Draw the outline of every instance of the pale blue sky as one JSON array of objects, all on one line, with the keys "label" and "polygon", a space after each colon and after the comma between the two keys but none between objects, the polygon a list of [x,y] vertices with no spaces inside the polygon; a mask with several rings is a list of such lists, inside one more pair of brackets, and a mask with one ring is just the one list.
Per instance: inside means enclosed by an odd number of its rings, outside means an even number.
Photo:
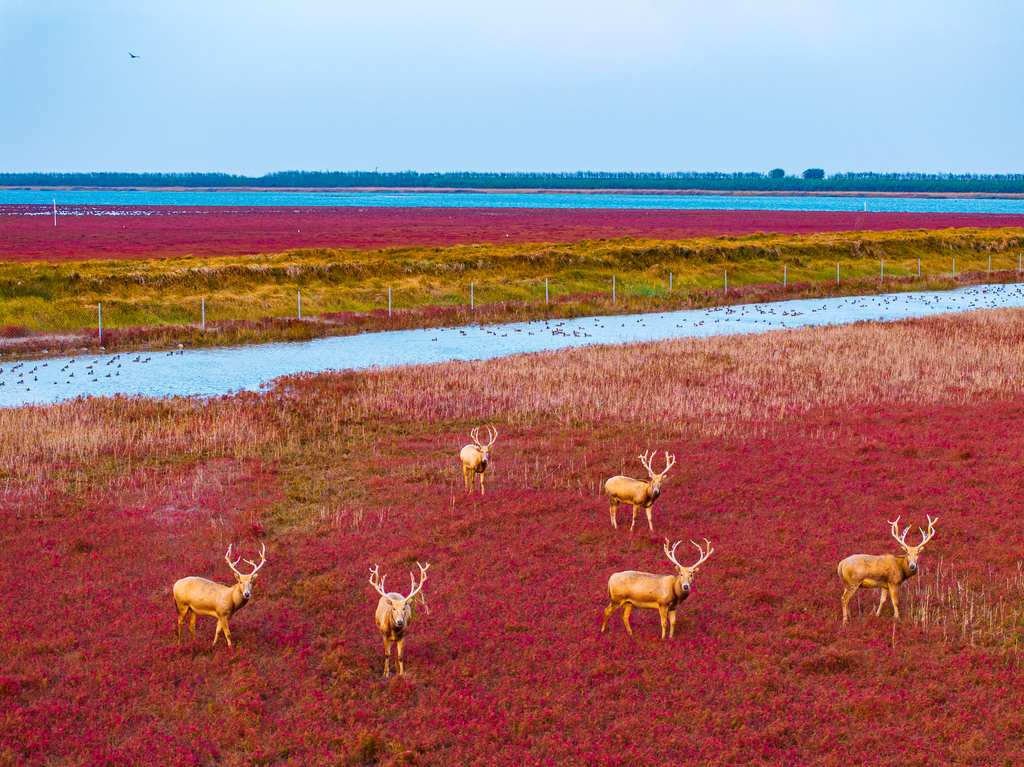
[{"label": "pale blue sky", "polygon": [[875,0],[705,0],[465,0],[290,0],[286,4],[251,0],[82,0],[0,0],[0,171],[217,171],[258,175],[276,170],[501,171],[645,170],[799,171],[812,166],[838,171],[1024,172],[1024,3]]}]

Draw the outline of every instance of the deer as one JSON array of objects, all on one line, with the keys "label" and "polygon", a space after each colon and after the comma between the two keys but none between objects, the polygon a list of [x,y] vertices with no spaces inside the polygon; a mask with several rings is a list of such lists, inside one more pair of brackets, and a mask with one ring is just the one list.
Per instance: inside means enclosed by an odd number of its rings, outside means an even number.
[{"label": "deer", "polygon": [[460,452],[460,458],[462,462],[465,483],[468,491],[473,493],[475,477],[479,473],[480,481],[481,495],[485,494],[484,484],[485,473],[488,465],[489,451],[497,437],[497,429],[488,425],[488,434],[490,441],[485,445],[481,444],[479,437],[480,427],[473,429],[471,435],[474,444],[465,445]]},{"label": "deer", "polygon": [[657,475],[651,467],[651,462],[658,451],[654,451],[639,456],[642,465],[648,470],[650,479],[645,481],[619,475],[609,478],[605,483],[605,492],[609,500],[612,528],[617,529],[617,510],[620,503],[625,503],[633,506],[633,515],[630,529],[632,533],[635,524],[637,513],[640,508],[645,508],[650,529],[653,533],[652,506],[660,495],[662,484],[670,468],[674,465],[676,458],[665,452],[666,464],[665,469]]},{"label": "deer", "polygon": [[665,554],[678,571],[676,575],[659,575],[636,571],[617,572],[610,576],[608,583],[610,603],[605,610],[601,630],[603,634],[610,616],[620,607],[624,607],[622,617],[628,634],[633,635],[629,619],[633,607],[659,609],[661,625],[661,640],[665,640],[666,628],[670,639],[674,636],[677,607],[688,598],[692,587],[693,577],[699,567],[714,551],[708,540],[704,539],[707,549],[690,540],[698,549],[700,557],[694,564],[688,567],[681,565],[676,558],[675,551],[681,541],[676,541],[669,550],[669,539],[665,537],[664,550]]},{"label": "deer", "polygon": [[371,570],[370,583],[381,596],[375,612],[375,622],[382,635],[385,651],[383,680],[390,677],[391,644],[396,642],[398,651],[396,664],[399,675],[404,675],[404,642],[412,616],[412,600],[420,593],[427,578],[427,574],[430,564],[423,565],[417,562],[420,572],[420,584],[416,584],[414,575],[410,572],[411,590],[407,597],[395,592],[385,592],[384,587],[385,576],[379,576],[379,565],[375,565]]},{"label": "deer", "polygon": [[891,522],[891,534],[906,553],[898,556],[890,554],[877,556],[864,554],[851,555],[840,562],[837,570],[846,587],[841,599],[844,625],[848,624],[850,618],[848,603],[860,587],[881,589],[881,597],[878,607],[873,613],[880,617],[887,595],[891,596],[895,621],[899,621],[897,590],[901,583],[917,574],[919,557],[922,550],[935,534],[934,525],[939,519],[928,516],[928,532],[920,529],[922,541],[915,547],[908,546],[905,541],[909,526],[899,535],[898,519]]},{"label": "deer", "polygon": [[189,626],[192,638],[196,639],[195,624],[198,614],[218,618],[213,642],[215,646],[222,630],[229,647],[233,647],[227,621],[239,610],[247,604],[252,592],[252,583],[258,572],[266,563],[264,542],[261,552],[261,561],[258,565],[250,560],[244,560],[254,569],[248,574],[240,573],[236,568],[241,556],[232,563],[230,544],[224,559],[235,575],[237,581],[232,587],[197,576],[181,578],[173,585],[173,595],[178,614],[177,629],[179,645],[181,642],[182,624],[187,614],[191,611]]}]

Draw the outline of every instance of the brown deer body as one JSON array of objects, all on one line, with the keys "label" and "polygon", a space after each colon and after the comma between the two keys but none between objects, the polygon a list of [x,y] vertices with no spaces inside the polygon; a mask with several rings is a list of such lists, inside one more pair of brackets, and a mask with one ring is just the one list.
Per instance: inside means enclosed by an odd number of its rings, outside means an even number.
[{"label": "brown deer body", "polygon": [[677,575],[658,575],[637,571],[627,571],[615,573],[609,578],[608,587],[610,603],[605,610],[601,630],[603,634],[610,617],[619,607],[623,607],[623,619],[627,632],[632,635],[629,617],[633,607],[655,609],[659,610],[661,625],[661,639],[665,640],[666,628],[670,639],[674,634],[677,607],[689,597],[694,573],[714,550],[706,538],[707,552],[698,544],[694,543],[700,553],[700,558],[690,567],[682,566],[674,556],[676,548],[681,541],[677,541],[670,550],[667,537],[664,546],[665,554],[676,567]]},{"label": "brown deer body", "polygon": [[370,583],[381,596],[375,612],[375,622],[383,638],[385,653],[383,679],[390,676],[391,643],[397,644],[397,667],[399,676],[404,674],[404,643],[412,615],[412,600],[421,590],[427,578],[426,572],[430,565],[417,564],[420,569],[421,580],[418,587],[411,572],[411,590],[408,596],[403,596],[398,592],[384,592],[384,580],[386,576],[380,577],[378,573],[379,566],[375,565],[371,572]]},{"label": "brown deer body", "polygon": [[839,563],[837,570],[846,587],[841,600],[844,625],[850,621],[849,601],[860,587],[881,589],[881,598],[875,615],[879,617],[888,595],[892,600],[895,620],[899,620],[897,589],[901,583],[917,574],[919,556],[923,548],[935,534],[934,525],[936,521],[928,517],[929,527],[927,533],[921,529],[922,541],[915,548],[904,543],[909,526],[899,536],[898,519],[891,522],[891,534],[904,550],[904,555],[874,555],[858,554],[849,556]]},{"label": "brown deer body", "polygon": [[617,510],[620,503],[632,505],[633,515],[630,530],[634,528],[637,513],[640,508],[645,508],[650,530],[653,532],[652,507],[660,495],[662,484],[669,470],[675,462],[675,455],[671,456],[666,452],[666,467],[660,474],[656,474],[651,467],[651,461],[656,454],[656,450],[649,455],[646,453],[639,457],[642,464],[649,472],[649,480],[645,481],[619,475],[609,478],[605,483],[605,492],[610,504],[610,517],[613,528],[617,530]]},{"label": "brown deer body", "polygon": [[488,467],[489,451],[497,438],[497,429],[488,425],[489,444],[483,445],[479,440],[479,426],[471,431],[472,444],[464,446],[459,454],[462,463],[465,483],[468,491],[472,493],[476,475],[479,473],[481,494],[485,494],[484,485],[485,473]]},{"label": "brown deer body", "polygon": [[196,639],[195,624],[198,614],[217,618],[217,625],[213,642],[214,646],[223,630],[229,648],[232,644],[228,621],[239,610],[246,605],[251,595],[252,582],[258,571],[266,562],[264,543],[261,552],[261,561],[258,565],[248,560],[244,560],[254,568],[250,574],[240,573],[236,568],[239,559],[232,563],[230,559],[231,545],[227,551],[225,560],[236,576],[236,583],[232,586],[217,583],[201,577],[188,577],[178,580],[173,586],[173,595],[178,614],[177,628],[178,640],[180,645],[182,624],[187,614],[191,613],[189,623],[189,629],[193,639]]}]

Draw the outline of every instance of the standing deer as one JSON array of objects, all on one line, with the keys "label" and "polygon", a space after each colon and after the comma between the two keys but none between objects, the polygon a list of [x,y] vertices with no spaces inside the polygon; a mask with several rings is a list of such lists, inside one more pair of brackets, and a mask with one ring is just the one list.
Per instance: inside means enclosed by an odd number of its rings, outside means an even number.
[{"label": "standing deer", "polygon": [[937,521],[928,516],[929,525],[927,533],[919,528],[923,540],[915,547],[908,546],[905,541],[909,525],[900,536],[898,527],[899,517],[891,523],[891,533],[905,552],[899,556],[889,554],[878,556],[862,554],[851,555],[840,562],[837,570],[846,587],[841,599],[844,625],[850,621],[848,602],[860,587],[881,589],[881,598],[875,615],[879,616],[888,594],[892,599],[895,620],[899,620],[897,590],[901,583],[917,574],[919,556],[923,548],[935,534],[934,525]]},{"label": "standing deer", "polygon": [[670,639],[674,634],[677,607],[689,597],[694,574],[714,550],[706,538],[707,552],[698,544],[691,541],[699,550],[700,558],[690,567],[682,566],[675,557],[675,550],[682,541],[677,541],[670,550],[667,537],[664,546],[664,551],[669,560],[676,566],[677,575],[658,575],[636,571],[615,572],[609,579],[608,588],[610,603],[605,610],[601,630],[603,634],[610,616],[620,607],[624,605],[622,618],[628,633],[632,635],[629,617],[633,607],[659,609],[662,641],[668,626]]},{"label": "standing deer", "polygon": [[489,451],[497,436],[497,429],[488,425],[488,433],[490,441],[485,445],[481,444],[479,440],[480,427],[473,429],[471,435],[474,444],[464,446],[459,454],[462,462],[465,482],[468,491],[472,493],[476,473],[480,475],[481,495],[485,494],[484,487],[484,479],[488,464]]},{"label": "standing deer", "polygon": [[417,562],[422,577],[417,587],[414,575],[410,572],[411,590],[407,597],[395,592],[384,592],[384,581],[387,576],[379,577],[379,566],[375,565],[371,570],[370,583],[381,596],[375,614],[375,622],[382,635],[385,649],[385,657],[383,678],[387,679],[390,675],[391,644],[396,641],[398,650],[397,665],[399,675],[404,674],[403,655],[404,641],[412,615],[412,600],[421,590],[427,578],[426,574],[430,564],[425,566]]},{"label": "standing deer", "polygon": [[608,479],[605,484],[605,491],[610,503],[610,515],[613,528],[617,530],[617,510],[620,503],[625,503],[633,506],[633,514],[630,532],[634,528],[637,512],[641,508],[645,509],[650,529],[653,533],[652,506],[660,495],[662,484],[669,470],[675,463],[675,456],[665,452],[666,467],[660,474],[656,474],[651,467],[651,463],[657,451],[639,456],[642,465],[648,470],[650,479],[645,481],[623,476],[615,476]]},{"label": "standing deer", "polygon": [[193,639],[196,639],[195,624],[198,615],[204,615],[218,618],[213,642],[214,646],[222,630],[228,644],[232,647],[231,636],[228,626],[228,620],[239,610],[246,605],[251,595],[252,583],[260,569],[266,563],[264,542],[261,552],[261,560],[260,564],[244,560],[254,568],[250,574],[244,574],[235,569],[240,557],[233,564],[230,559],[231,548],[230,544],[224,559],[235,575],[237,582],[231,587],[200,577],[188,577],[178,580],[173,587],[173,596],[178,613],[177,632],[180,645],[182,624],[191,609],[189,628]]}]

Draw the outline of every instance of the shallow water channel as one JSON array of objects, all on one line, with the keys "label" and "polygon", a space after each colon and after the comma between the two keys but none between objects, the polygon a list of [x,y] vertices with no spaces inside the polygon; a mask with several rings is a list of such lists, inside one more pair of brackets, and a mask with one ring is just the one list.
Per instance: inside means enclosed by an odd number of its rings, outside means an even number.
[{"label": "shallow water channel", "polygon": [[294,343],[282,343],[226,348],[105,355],[86,354],[19,361],[6,356],[0,362],[0,406],[9,407],[32,403],[48,403],[81,396],[140,395],[158,397],[181,395],[218,395],[241,390],[257,390],[262,384],[287,374],[490,358],[578,346],[745,333],[872,320],[892,320],[990,308],[1024,306],[1024,284],[978,286],[947,292],[911,293],[789,301],[651,314],[581,318],[496,325],[380,332]]}]

